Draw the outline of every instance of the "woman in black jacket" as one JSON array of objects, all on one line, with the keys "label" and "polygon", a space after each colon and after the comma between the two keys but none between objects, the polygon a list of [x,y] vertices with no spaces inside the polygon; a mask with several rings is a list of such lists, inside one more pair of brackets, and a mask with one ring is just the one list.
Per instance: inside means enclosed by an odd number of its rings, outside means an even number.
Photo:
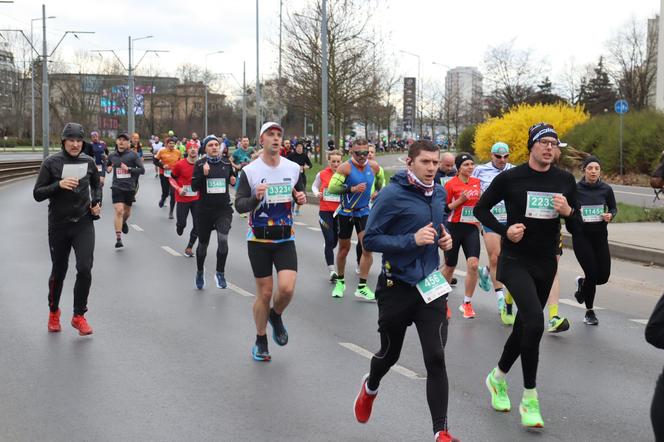
[{"label": "woman in black jacket", "polygon": [[[658,378],[651,406],[651,419],[655,435],[655,440],[658,442],[664,441],[664,373]],[[664,296],[662,296],[655,307],[646,327],[645,334],[647,342],[660,349],[664,349]]]},{"label": "woman in black jacket", "polygon": [[613,220],[617,214],[617,208],[614,194],[612,188],[600,179],[601,167],[598,157],[590,156],[583,161],[584,176],[577,184],[577,198],[581,211],[582,224],[577,233],[572,236],[574,253],[586,276],[577,276],[575,297],[580,304],[585,303],[587,311],[585,315],[584,322],[589,325],[598,325],[598,320],[593,310],[593,306],[597,285],[605,284],[610,277],[611,261],[608,243],[608,233],[607,224]]}]

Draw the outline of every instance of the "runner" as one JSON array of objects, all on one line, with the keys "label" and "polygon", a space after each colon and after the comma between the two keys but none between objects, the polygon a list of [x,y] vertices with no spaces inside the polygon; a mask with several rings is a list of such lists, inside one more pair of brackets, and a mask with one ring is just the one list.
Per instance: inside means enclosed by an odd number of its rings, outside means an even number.
[{"label": "runner", "polygon": [[[297,203],[302,204],[306,203],[306,196],[302,189],[297,187],[300,169],[298,165],[280,156],[279,151],[284,130],[278,123],[267,122],[260,128],[259,143],[263,149],[261,156],[244,168],[235,202],[236,210],[240,213],[251,212],[247,237],[248,254],[256,281],[257,293],[253,308],[253,313],[257,334],[255,344],[252,349],[252,357],[258,361],[270,361],[271,357],[268,348],[266,332],[268,320],[273,327],[273,340],[282,347],[288,343],[288,333],[282,319],[282,314],[292,299],[295,287],[297,271],[297,254],[295,249],[292,210],[292,198],[295,197]],[[273,265],[277,272],[277,291],[273,296],[273,284],[272,269]]]},{"label": "runner", "polygon": [[335,150],[327,152],[328,167],[317,174],[311,188],[313,193],[319,198],[319,224],[325,241],[324,252],[326,263],[330,272],[329,277],[330,282],[333,283],[337,280],[334,263],[334,250],[338,243],[338,220],[335,215],[340,203],[340,196],[332,194],[328,191],[328,186],[333,175],[337,170],[342,160],[342,155],[340,151]]},{"label": "runner", "polygon": [[[486,226],[482,226],[484,240],[489,260],[489,266],[479,266],[479,286],[485,291],[490,291],[490,279],[493,285],[497,299],[498,309],[503,324],[510,325],[514,324],[513,303],[511,295],[505,292],[504,287],[496,278],[496,271],[500,247],[501,236]],[[495,177],[500,173],[514,167],[508,162],[509,154],[509,146],[502,142],[496,142],[491,149],[491,161],[485,164],[479,165],[473,172],[473,176],[480,180],[482,192],[485,192]],[[501,202],[491,210],[502,225],[506,223],[505,203]]]},{"label": "runner", "polygon": [[170,185],[173,187],[176,200],[176,233],[181,237],[186,227],[188,214],[191,212],[192,220],[192,228],[189,237],[189,241],[184,252],[185,256],[190,257],[195,256],[192,249],[197,237],[196,225],[197,223],[197,208],[199,197],[199,192],[193,190],[191,185],[194,170],[194,166],[198,158],[198,145],[195,143],[188,144],[187,157],[177,162],[173,168],[169,180]]},{"label": "runner", "polygon": [[175,163],[181,159],[180,151],[175,148],[175,144],[177,140],[174,136],[167,139],[166,146],[158,151],[155,158],[159,167],[160,179],[162,192],[158,207],[162,208],[167,197],[170,196],[169,211],[169,219],[173,219],[173,212],[175,205],[174,193],[168,181],[171,175],[171,170]]},{"label": "runner", "polygon": [[381,270],[376,290],[381,348],[371,359],[370,372],[364,377],[354,405],[355,418],[362,424],[369,420],[381,380],[399,359],[407,327],[415,323],[420,340],[427,373],[427,400],[432,418],[434,437],[437,442],[459,441],[449,434],[447,422],[448,394],[448,382],[445,364],[444,348],[446,344],[448,323],[446,319],[447,294],[451,289],[443,279],[439,271],[439,249],[448,250],[452,247],[452,239],[443,226],[443,208],[446,198],[444,189],[434,181],[439,158],[438,148],[428,141],[416,141],[408,150],[407,171],[398,172],[376,200],[367,223],[364,238],[366,248],[383,254]]},{"label": "runner", "polygon": [[612,188],[600,179],[601,171],[601,165],[599,159],[594,156],[589,156],[582,162],[584,176],[577,184],[577,196],[583,221],[579,234],[573,236],[573,249],[578,261],[584,272],[584,276],[576,277],[576,289],[575,297],[580,304],[585,302],[586,310],[584,321],[587,325],[598,325],[598,320],[593,309],[596,287],[606,283],[610,277],[611,261],[608,240],[608,232],[607,225],[617,216],[617,208],[614,194]]},{"label": "runner", "polygon": [[[343,297],[345,289],[345,282],[344,278],[346,259],[351,247],[351,239],[353,228],[357,231],[358,242],[362,242],[367,219],[370,211],[369,207],[375,176],[379,171],[379,167],[376,162],[368,160],[368,141],[364,139],[356,139],[351,149],[352,158],[341,164],[332,178],[328,188],[330,193],[341,195],[341,204],[338,212],[339,220],[339,248],[337,254],[337,279],[332,293],[332,297]],[[366,283],[373,259],[371,251],[363,250],[360,262],[359,283],[354,296],[371,301],[375,300],[375,296]],[[377,184],[376,189],[381,190]]]},{"label": "runner", "polygon": [[112,174],[112,200],[115,214],[114,223],[116,238],[115,248],[123,248],[122,234],[128,234],[129,230],[127,221],[131,213],[132,204],[136,201],[135,195],[139,176],[145,172],[143,163],[136,153],[129,149],[129,138],[128,134],[123,132],[119,134],[116,140],[116,148],[114,152],[109,155],[107,166],[107,173]]},{"label": "runner", "polygon": [[[479,199],[480,195],[480,180],[472,176],[474,168],[474,159],[469,153],[459,153],[455,159],[455,165],[458,172],[457,176],[448,181],[445,185],[447,197],[447,206],[451,212],[448,218],[447,228],[452,236],[453,240],[453,245],[451,249],[445,252],[445,263],[442,272],[446,280],[451,280],[458,262],[459,250],[463,248],[466,264],[465,290],[464,301],[459,307],[465,319],[470,319],[476,316],[471,302],[478,278],[478,268],[480,252],[479,224],[473,214],[473,208]],[[448,310],[448,315],[452,314]]]},{"label": "runner", "polygon": [[[193,176],[191,184],[192,191],[200,193],[196,209],[196,223],[195,227],[199,242],[196,250],[197,270],[195,280],[196,289],[202,290],[206,285],[204,267],[209,242],[212,230],[217,230],[217,255],[215,278],[216,286],[221,289],[225,289],[227,285],[225,278],[225,265],[228,253],[228,235],[231,227],[233,211],[229,193],[230,186],[235,185],[235,177],[230,162],[223,157],[221,141],[214,135],[209,135],[201,142],[201,147],[206,153],[205,157],[197,161],[194,167]],[[190,146],[190,151],[195,147]]]},{"label": "runner", "polygon": [[[650,415],[656,441],[660,441],[664,440],[664,371],[657,380],[653,397],[651,404]],[[657,303],[648,321],[645,332],[646,341],[657,348],[664,349],[664,294]]]},{"label": "runner", "polygon": [[[306,189],[307,180],[306,177],[305,172],[313,166],[306,152],[304,152],[304,147],[302,143],[298,142],[295,147],[295,150],[290,152],[290,154],[286,157],[291,161],[296,163],[300,166],[299,187]],[[297,217],[300,213],[300,205],[296,205],[294,213]]]},{"label": "runner", "polygon": [[156,158],[157,153],[163,148],[163,142],[161,142],[158,136],[154,136],[154,138],[151,143],[151,147],[153,156],[153,161],[155,168],[155,178],[159,177],[159,170],[158,161]]},{"label": "runner", "polygon": [[101,211],[102,190],[95,162],[91,157],[81,153],[83,144],[84,130],[79,123],[67,123],[62,131],[61,140],[62,152],[55,153],[44,160],[34,187],[33,194],[34,199],[39,202],[49,199],[48,224],[48,237],[52,268],[49,280],[48,303],[49,307],[48,332],[61,332],[59,303],[68,267],[70,251],[74,249],[77,273],[74,288],[74,309],[71,324],[82,336],[92,334],[92,330],[84,316],[87,311],[87,302],[92,279],[91,271],[93,263],[95,236],[93,220],[99,218]]},{"label": "runner", "polygon": [[282,146],[280,149],[280,156],[287,158],[290,153],[292,152],[290,140],[286,139],[287,140],[283,140]]},{"label": "runner", "polygon": [[[556,254],[559,236],[560,216],[565,217],[568,229],[579,223],[576,196],[576,184],[572,175],[567,172],[552,166],[555,147],[559,142],[557,134],[552,126],[540,122],[530,128],[528,136],[529,161],[498,175],[476,205],[474,212],[479,221],[503,237],[497,269],[497,277],[510,291],[518,308],[512,332],[506,343],[498,365],[490,372],[485,381],[491,395],[491,406],[498,411],[509,411],[511,406],[507,391],[506,374],[517,359],[521,357],[524,381],[524,392],[519,409],[523,426],[530,427],[544,427],[535,386],[539,356],[539,345],[544,328],[543,310],[557,269]],[[502,200],[506,203],[507,225],[501,224],[490,210]]]},{"label": "runner", "polygon": [[142,159],[143,157],[143,152],[142,145],[140,141],[140,134],[136,132],[135,132],[131,134],[130,147],[130,149],[135,152],[138,156],[138,157]]},{"label": "runner", "polygon": [[[375,177],[374,183],[373,183],[371,191],[371,199],[369,204],[370,208],[379,192],[376,189],[376,184],[378,184],[378,188],[381,189],[385,187],[386,183],[384,169],[379,164],[379,170]],[[362,253],[362,245],[360,241],[358,241],[355,248],[356,252],[356,274],[360,275],[360,264]],[[376,149],[375,145],[370,143],[368,146],[369,153],[367,157],[369,161],[376,161]]]},{"label": "runner", "polygon": [[100,181],[103,188],[105,178],[105,165],[108,158],[109,152],[108,148],[105,142],[101,140],[97,131],[93,131],[91,134],[91,156],[89,153],[88,155],[94,158],[97,169],[100,173]]},{"label": "runner", "polygon": [[[455,165],[455,156],[450,152],[441,152],[439,167],[436,173],[435,181],[444,187],[447,182],[457,175],[457,171]],[[444,221],[443,223],[447,229],[449,217],[449,209],[446,203],[444,210]],[[457,282],[457,278],[453,276],[449,281],[449,283],[452,287],[456,287]]]}]

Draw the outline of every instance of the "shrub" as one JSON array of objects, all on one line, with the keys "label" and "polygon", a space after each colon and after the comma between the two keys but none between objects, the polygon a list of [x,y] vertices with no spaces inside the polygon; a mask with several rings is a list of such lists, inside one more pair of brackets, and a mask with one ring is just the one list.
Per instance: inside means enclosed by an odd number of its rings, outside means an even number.
[{"label": "shrub", "polygon": [[477,125],[470,125],[463,129],[458,138],[457,146],[457,150],[461,152],[468,152],[474,155],[474,144]]}]

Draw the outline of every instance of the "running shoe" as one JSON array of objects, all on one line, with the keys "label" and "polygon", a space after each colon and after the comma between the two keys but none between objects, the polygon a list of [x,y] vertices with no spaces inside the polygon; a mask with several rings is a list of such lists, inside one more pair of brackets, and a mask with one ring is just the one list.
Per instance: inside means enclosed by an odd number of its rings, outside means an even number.
[{"label": "running shoe", "polygon": [[265,346],[257,342],[252,348],[252,356],[254,360],[259,361],[269,362],[271,359],[267,346]]},{"label": "running shoe", "polygon": [[160,208],[163,208],[164,206],[165,199],[160,199],[158,204]]},{"label": "running shoe", "polygon": [[466,319],[470,319],[475,317],[475,313],[471,302],[464,302],[463,304],[459,306],[459,310],[463,313],[463,317]]},{"label": "running shoe", "polygon": [[124,246],[121,239],[116,239],[115,247],[116,249],[119,248],[123,248]]},{"label": "running shoe", "polygon": [[217,288],[223,289],[227,288],[227,283],[225,279],[224,273],[220,272],[216,272],[215,276],[215,280]]},{"label": "running shoe", "polygon": [[506,304],[506,305],[500,312],[500,314],[501,320],[504,325],[511,326],[514,324],[515,320],[515,315],[508,313],[507,305],[511,305],[510,304]]},{"label": "running shoe", "polygon": [[580,276],[576,276],[575,282],[577,289],[574,295],[576,299],[579,304],[583,304],[585,300],[581,290],[582,287],[584,282],[584,278]]},{"label": "running shoe", "polygon": [[330,271],[329,282],[331,283],[335,283],[336,279],[337,281],[338,276],[335,271]]},{"label": "running shoe", "polygon": [[184,255],[187,257],[194,257],[194,255],[193,251],[191,247],[187,247],[184,252]]},{"label": "running shoe", "polygon": [[537,398],[533,398],[531,399],[522,399],[519,409],[521,416],[522,425],[525,427],[534,428],[544,428],[544,423],[540,412],[539,403]]},{"label": "running shoe", "polygon": [[491,286],[490,278],[490,274],[488,266],[481,266],[478,268],[479,284],[480,288],[485,291],[487,292],[490,290]]},{"label": "running shoe", "polygon": [[121,231],[122,231],[123,234],[128,234],[129,230],[129,228],[126,222],[123,222]]},{"label": "running shoe", "polygon": [[451,287],[455,287],[456,286],[458,281],[457,282],[457,278],[453,277],[452,277],[449,283]]},{"label": "running shoe", "polygon": [[195,287],[200,290],[204,289],[206,285],[205,277],[204,275],[204,271],[198,271],[196,272],[195,283]]},{"label": "running shoe", "polygon": [[584,323],[588,325],[594,325],[594,326],[598,325],[598,319],[594,311],[595,310],[587,310],[584,319]]},{"label": "running shoe", "polygon": [[450,435],[448,431],[439,431],[435,436],[435,442],[460,442],[460,440]]},{"label": "running shoe", "polygon": [[361,287],[358,286],[358,287],[354,293],[355,297],[363,299],[369,301],[375,301],[375,295],[371,289],[366,285],[365,285]]},{"label": "running shoe", "polygon": [[174,216],[172,211],[170,211],[168,217],[169,221],[170,220],[174,219]]},{"label": "running shoe", "polygon": [[181,237],[184,231],[184,226],[176,225],[176,234]]},{"label": "running shoe", "polygon": [[446,303],[446,317],[449,323],[450,318],[451,320],[451,309],[449,307],[449,303]]},{"label": "running shoe", "polygon": [[79,335],[83,336],[93,334],[93,329],[89,325],[83,315],[74,315],[72,318],[71,325],[79,331]]},{"label": "running shoe", "polygon": [[60,315],[61,313],[59,308],[56,312],[49,312],[48,327],[48,331],[51,332],[60,332],[61,330],[60,319]]},{"label": "running shoe", "polygon": [[342,298],[344,295],[345,287],[345,283],[343,279],[336,279],[335,282],[335,286],[332,292],[332,297],[337,298]]},{"label": "running shoe", "polygon": [[362,381],[361,388],[355,400],[354,405],[354,413],[356,418],[359,423],[366,423],[369,419],[371,414],[373,403],[377,396],[377,393],[373,395],[366,392],[366,385],[369,375],[368,373],[364,375]]},{"label": "running shoe", "polygon": [[498,298],[497,296],[497,304],[499,313],[503,311],[505,308],[505,299],[503,296],[499,296]]},{"label": "running shoe", "polygon": [[570,328],[570,324],[567,318],[555,316],[549,320],[549,327],[547,331],[550,333],[558,333],[566,331]]},{"label": "running shoe", "polygon": [[511,411],[511,403],[507,393],[508,385],[505,379],[499,380],[495,378],[494,373],[496,369],[495,367],[486,377],[485,383],[491,394],[491,404],[493,409],[497,411],[506,412]]},{"label": "running shoe", "polygon": [[273,329],[273,339],[277,344],[281,346],[285,346],[288,342],[288,338],[289,338],[287,330],[283,323],[281,315],[276,314],[275,310],[271,309],[268,317],[268,321]]}]

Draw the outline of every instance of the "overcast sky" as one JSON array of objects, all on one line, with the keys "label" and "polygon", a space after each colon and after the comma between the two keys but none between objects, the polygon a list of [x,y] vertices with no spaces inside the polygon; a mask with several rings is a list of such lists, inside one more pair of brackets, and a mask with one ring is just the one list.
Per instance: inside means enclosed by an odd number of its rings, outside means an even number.
[{"label": "overcast sky", "polygon": [[[417,70],[417,58],[400,55],[399,50],[403,49],[420,54],[423,79],[444,76],[444,68],[433,65],[433,61],[451,66],[481,66],[487,47],[514,39],[517,48],[532,49],[537,60],[546,60],[545,65],[554,82],[572,58],[577,65],[595,63],[600,54],[606,53],[606,41],[631,18],[644,21],[659,13],[659,0],[563,0],[544,2],[521,0],[379,0],[373,20],[376,31],[385,37],[386,62],[395,65],[398,73],[415,77]],[[208,66],[215,72],[231,72],[241,81],[243,60],[247,61],[247,82],[255,80],[255,0],[112,0],[46,0],[46,14],[58,17],[48,21],[48,37],[51,49],[65,30],[93,30],[97,34],[81,36],[80,41],[68,36],[58,51],[64,57],[82,49],[115,49],[126,64],[127,36],[139,37],[151,34],[154,38],[136,43],[136,56],[140,57],[143,49],[166,49],[171,51],[158,59],[164,74],[173,74],[177,65],[182,62],[196,63],[203,66],[205,53],[224,49],[224,54],[208,56]],[[277,72],[277,51],[274,45],[278,40],[279,20],[279,0],[260,0],[260,66],[262,75],[268,76]],[[30,19],[41,17],[41,6],[44,1],[16,0],[13,4],[0,4],[0,28],[22,28],[29,33]],[[298,10],[308,0],[283,0],[285,12]],[[35,22],[36,32],[41,22]]]}]

